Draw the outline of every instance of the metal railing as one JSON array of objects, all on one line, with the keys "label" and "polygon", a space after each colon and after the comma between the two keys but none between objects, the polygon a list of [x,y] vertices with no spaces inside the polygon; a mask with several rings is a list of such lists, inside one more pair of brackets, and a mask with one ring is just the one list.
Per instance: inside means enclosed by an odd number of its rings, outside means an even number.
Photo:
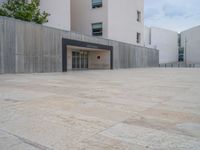
[{"label": "metal railing", "polygon": [[178,63],[170,63],[160,64],[159,67],[164,68],[200,68],[200,64],[195,63],[191,63],[185,64],[187,63],[182,63],[176,62]]}]

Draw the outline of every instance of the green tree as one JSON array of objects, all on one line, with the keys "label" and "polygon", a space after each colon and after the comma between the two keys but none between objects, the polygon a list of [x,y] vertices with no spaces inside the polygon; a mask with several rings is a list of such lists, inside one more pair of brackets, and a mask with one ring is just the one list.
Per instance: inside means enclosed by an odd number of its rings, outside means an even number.
[{"label": "green tree", "polygon": [[40,2],[40,0],[31,0],[30,4],[29,2],[28,4],[27,0],[7,0],[7,2],[3,3],[0,7],[0,16],[4,16],[11,17],[22,20],[30,22],[34,22],[40,24],[42,24],[48,22],[48,16],[51,15],[44,11],[42,13],[39,8]]}]

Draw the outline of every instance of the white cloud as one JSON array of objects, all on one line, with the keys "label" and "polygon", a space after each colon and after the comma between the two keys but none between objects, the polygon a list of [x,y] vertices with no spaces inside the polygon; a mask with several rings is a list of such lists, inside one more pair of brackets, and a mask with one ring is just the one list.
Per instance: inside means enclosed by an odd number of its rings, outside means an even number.
[{"label": "white cloud", "polygon": [[200,11],[199,7],[200,5],[200,1],[198,0],[189,0],[191,1],[185,0],[145,0],[145,24],[148,26],[155,26],[169,29],[174,30],[179,32],[185,30],[194,26],[200,25]]}]

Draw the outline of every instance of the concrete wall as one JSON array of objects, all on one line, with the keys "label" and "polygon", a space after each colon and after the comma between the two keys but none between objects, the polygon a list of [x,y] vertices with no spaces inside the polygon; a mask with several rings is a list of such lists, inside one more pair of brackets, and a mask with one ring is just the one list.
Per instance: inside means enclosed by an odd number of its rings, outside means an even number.
[{"label": "concrete wall", "polygon": [[[92,9],[92,1],[90,0],[72,0],[71,3],[71,17],[72,31],[74,31],[89,35],[92,35],[92,29],[91,24],[94,23],[102,22],[103,24],[103,36],[101,37],[105,38],[124,42],[133,44],[137,44],[136,41],[136,36],[137,32],[141,33],[141,44],[138,45],[143,45],[143,39],[144,17],[144,0],[103,0],[103,7],[99,8]],[[137,22],[137,11],[141,11],[141,22]]]},{"label": "concrete wall", "polygon": [[[177,62],[178,60],[178,33],[173,31],[168,30],[154,27],[151,27],[149,33],[150,33],[150,37],[149,39],[152,46],[155,46],[159,51],[159,62],[160,64],[164,63],[168,63]],[[145,35],[146,37],[149,37],[149,35],[147,31]],[[149,41],[145,41],[147,42],[149,43]],[[147,45],[149,45],[148,44],[144,44]],[[148,38],[146,38],[146,39],[147,40]]]},{"label": "concrete wall", "polygon": [[[141,34],[141,43],[138,45],[143,45],[144,41],[144,36],[143,32],[144,28],[144,0],[108,0],[108,38],[111,39],[124,42],[133,44],[137,44],[136,42],[137,36],[137,32]],[[141,13],[141,22],[137,22],[137,11],[140,11]]]},{"label": "concrete wall", "polygon": [[113,46],[113,69],[125,68],[146,67],[158,67],[158,51],[154,49],[151,49],[137,46],[120,42],[87,36],[80,34],[60,30],[31,23],[29,23],[10,18],[4,17],[0,17],[0,73],[24,73],[47,72],[62,72],[62,38],[72,39],[87,42],[100,44]]},{"label": "concrete wall", "polygon": [[149,67],[157,67],[159,63],[159,54],[158,50],[142,47],[130,44],[114,41],[109,40],[109,45],[114,47],[113,59],[114,69],[123,68],[132,68]]},{"label": "concrete wall", "polygon": [[92,7],[92,0],[72,0],[71,3],[71,27],[72,31],[73,31],[88,35],[92,35],[92,23],[97,23],[102,22],[103,24],[103,36],[101,37],[107,38],[108,34],[108,23],[107,25],[108,17],[108,4],[107,0],[103,0],[103,7],[94,9]]},{"label": "concrete wall", "polygon": [[185,59],[188,65],[189,64],[191,63],[200,64],[200,36],[199,38],[200,34],[200,26],[196,27],[195,27],[191,29],[181,32],[181,47],[184,47],[185,51],[186,49],[185,56],[186,58]]}]

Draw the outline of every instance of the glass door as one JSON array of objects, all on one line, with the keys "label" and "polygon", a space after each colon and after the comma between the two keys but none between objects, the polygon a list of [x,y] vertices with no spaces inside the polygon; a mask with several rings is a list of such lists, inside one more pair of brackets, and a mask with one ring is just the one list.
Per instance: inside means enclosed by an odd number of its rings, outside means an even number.
[{"label": "glass door", "polygon": [[80,56],[79,52],[75,51],[73,51],[72,54],[72,68],[75,69],[79,69],[80,65]]},{"label": "glass door", "polygon": [[72,51],[72,68],[75,69],[88,69],[88,52],[86,51]]}]

